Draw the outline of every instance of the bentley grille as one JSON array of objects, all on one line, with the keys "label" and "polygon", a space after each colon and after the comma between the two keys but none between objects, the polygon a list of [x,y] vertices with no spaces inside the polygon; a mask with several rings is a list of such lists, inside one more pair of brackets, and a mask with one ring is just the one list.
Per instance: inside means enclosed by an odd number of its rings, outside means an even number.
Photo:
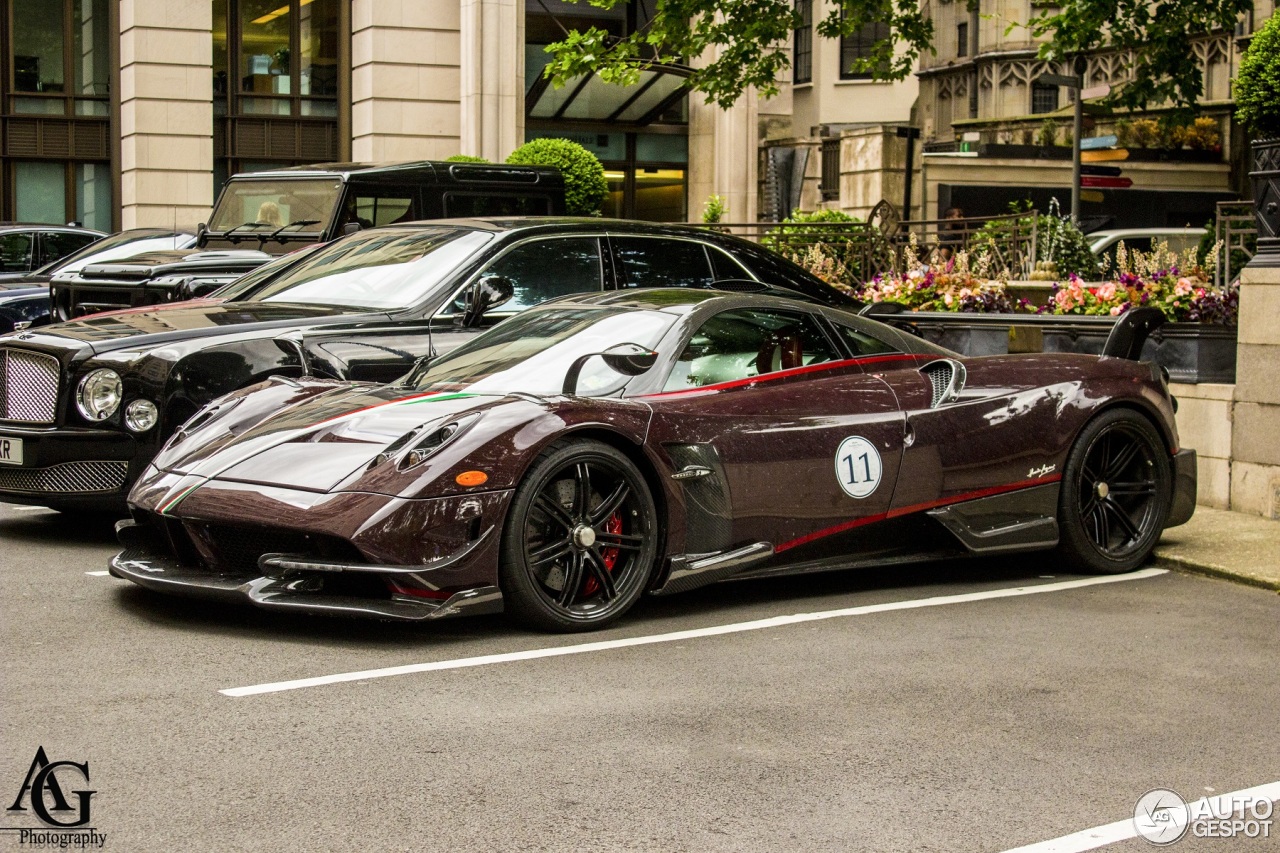
[{"label": "bentley grille", "polygon": [[53,423],[56,419],[60,366],[55,357],[16,348],[0,348],[0,420],[42,424]]},{"label": "bentley grille", "polygon": [[127,475],[128,463],[123,461],[89,461],[64,463],[45,468],[27,469],[11,469],[0,467],[0,491],[59,494],[109,492],[119,490],[124,484]]}]

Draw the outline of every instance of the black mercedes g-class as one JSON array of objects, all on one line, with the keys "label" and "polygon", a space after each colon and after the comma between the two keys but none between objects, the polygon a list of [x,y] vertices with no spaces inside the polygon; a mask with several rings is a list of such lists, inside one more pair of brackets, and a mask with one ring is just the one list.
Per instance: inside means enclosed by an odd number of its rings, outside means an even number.
[{"label": "black mercedes g-class", "polygon": [[333,163],[235,175],[224,186],[208,223],[197,228],[197,249],[154,253],[116,262],[88,266],[76,273],[57,276],[51,281],[52,314],[58,322],[108,310],[153,305],[203,296],[274,257],[366,228],[419,220],[495,216],[562,215],[565,209],[563,177],[555,168],[423,161],[389,165]]}]

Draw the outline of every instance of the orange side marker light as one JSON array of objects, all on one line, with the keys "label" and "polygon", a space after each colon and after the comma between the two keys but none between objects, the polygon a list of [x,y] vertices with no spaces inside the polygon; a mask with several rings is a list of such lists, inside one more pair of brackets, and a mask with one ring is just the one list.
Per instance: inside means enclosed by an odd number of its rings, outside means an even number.
[{"label": "orange side marker light", "polygon": [[456,476],[455,480],[457,484],[466,487],[480,486],[487,482],[488,476],[485,472],[472,470],[463,472]]}]

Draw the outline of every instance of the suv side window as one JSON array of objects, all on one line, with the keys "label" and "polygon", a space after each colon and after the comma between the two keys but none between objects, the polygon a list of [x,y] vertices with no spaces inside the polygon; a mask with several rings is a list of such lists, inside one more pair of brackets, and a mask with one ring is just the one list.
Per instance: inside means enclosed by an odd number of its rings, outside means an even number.
[{"label": "suv side window", "polygon": [[34,235],[30,232],[12,232],[0,235],[0,272],[9,273],[20,273],[29,271],[31,267],[33,239]]},{"label": "suv side window", "polygon": [[383,191],[363,187],[358,189],[354,189],[347,199],[345,208],[339,224],[339,229],[345,224],[353,222],[358,223],[362,229],[382,226],[398,222],[410,222],[423,218],[419,210],[415,190],[391,189]]},{"label": "suv side window", "polygon": [[808,365],[840,360],[841,356],[813,317],[805,314],[772,310],[736,309],[719,313],[708,319],[694,334],[674,365],[664,387],[665,392],[738,380]]},{"label": "suv side window", "polygon": [[533,240],[516,246],[492,263],[482,274],[503,275],[514,283],[514,298],[496,310],[504,312],[521,310],[560,296],[603,290],[600,242],[596,237],[566,237]]},{"label": "suv side window", "polygon": [[444,195],[444,215],[448,218],[490,217],[507,216],[547,215],[551,213],[550,199],[542,196],[525,196],[506,193],[492,193],[488,194],[451,192]]},{"label": "suv side window", "polygon": [[694,241],[639,237],[611,237],[621,275],[620,286],[627,288],[680,287],[707,288],[713,286],[714,279],[703,244]]}]

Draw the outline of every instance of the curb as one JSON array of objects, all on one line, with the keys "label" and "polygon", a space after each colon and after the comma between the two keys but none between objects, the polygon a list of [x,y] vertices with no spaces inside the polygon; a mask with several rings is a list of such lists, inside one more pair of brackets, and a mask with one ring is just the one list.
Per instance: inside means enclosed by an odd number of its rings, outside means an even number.
[{"label": "curb", "polygon": [[1280,593],[1280,581],[1253,576],[1217,566],[1194,562],[1180,557],[1156,554],[1154,561],[1155,565],[1230,581]]}]

